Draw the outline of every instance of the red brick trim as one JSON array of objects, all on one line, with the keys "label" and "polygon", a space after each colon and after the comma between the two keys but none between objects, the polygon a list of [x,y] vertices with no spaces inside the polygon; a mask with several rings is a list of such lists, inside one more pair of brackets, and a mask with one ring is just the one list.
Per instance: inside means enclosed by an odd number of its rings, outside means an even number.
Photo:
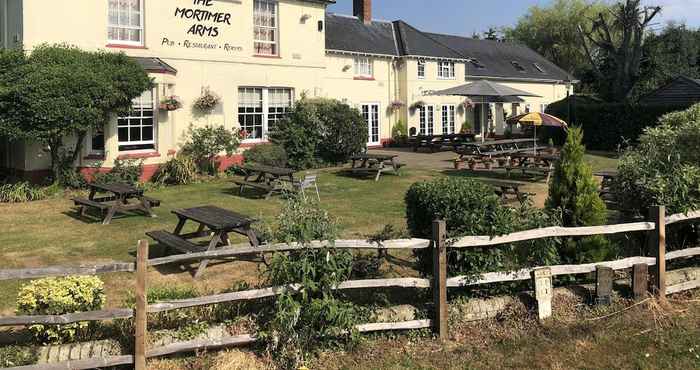
[{"label": "red brick trim", "polygon": [[161,157],[161,154],[157,152],[145,152],[143,153],[123,154],[118,156],[117,159],[121,160],[136,159],[140,159],[157,158]]},{"label": "red brick trim", "polygon": [[148,48],[144,46],[131,45],[121,44],[107,44],[106,47],[108,48],[127,49],[136,49],[147,50]]},{"label": "red brick trim", "polygon": [[353,78],[354,80],[363,81],[375,81],[377,80],[373,77],[364,77],[358,76]]}]

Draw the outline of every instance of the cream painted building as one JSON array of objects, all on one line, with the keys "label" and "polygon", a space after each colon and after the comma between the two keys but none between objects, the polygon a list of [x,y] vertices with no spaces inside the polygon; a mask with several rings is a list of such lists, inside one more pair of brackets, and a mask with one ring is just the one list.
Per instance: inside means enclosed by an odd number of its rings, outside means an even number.
[{"label": "cream painted building", "polygon": [[[116,117],[91,134],[77,167],[110,167],[116,158],[144,158],[148,176],[177,151],[191,126],[220,125],[234,129],[240,128],[251,134],[244,147],[264,142],[268,132],[301,96],[336,98],[360,109],[369,124],[369,147],[382,145],[391,139],[393,127],[401,120],[418,133],[458,132],[465,121],[481,120],[497,133],[503,133],[502,115],[512,113],[513,107],[496,105],[470,109],[463,107],[464,98],[429,96],[430,91],[448,88],[479,79],[491,79],[539,95],[520,104],[519,110],[539,111],[549,103],[565,97],[572,88],[572,77],[529,49],[516,45],[422,32],[401,21],[390,22],[373,20],[371,16],[371,0],[355,0],[355,16],[327,14],[326,7],[331,0],[0,0],[0,47],[32,49],[42,43],[68,43],[86,50],[106,50],[126,53],[140,63],[154,80],[157,87],[135,100],[132,112],[127,117]],[[0,137],[0,167],[34,178],[45,175],[50,163],[42,147],[34,143],[9,143]],[[206,88],[221,97],[221,102],[211,113],[205,114],[193,108],[193,104]],[[160,101],[169,96],[178,96],[184,108],[174,111],[160,109]]]}]

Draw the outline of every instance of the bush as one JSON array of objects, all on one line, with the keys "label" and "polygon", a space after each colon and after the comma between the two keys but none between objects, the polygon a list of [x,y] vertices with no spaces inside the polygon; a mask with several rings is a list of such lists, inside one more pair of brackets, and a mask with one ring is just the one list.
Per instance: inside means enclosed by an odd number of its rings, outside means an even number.
[{"label": "bush", "polygon": [[[415,183],[409,189],[405,197],[408,229],[414,237],[431,239],[432,235],[432,220],[440,219],[446,221],[448,238],[485,235],[496,236],[529,229],[556,225],[560,222],[556,214],[550,214],[534,208],[527,202],[515,209],[502,205],[499,198],[490,186],[471,179],[443,178],[427,182]],[[453,276],[458,275],[472,275],[490,271],[508,270],[528,265],[546,265],[558,262],[556,238],[496,247],[467,249],[449,249],[448,254],[448,273]],[[415,251],[420,271],[426,275],[432,274],[432,250],[424,249]]]},{"label": "bush", "polygon": [[270,166],[279,167],[286,167],[288,159],[287,154],[283,147],[273,144],[260,144],[262,145],[257,145],[247,150],[243,153],[244,161],[247,163],[253,163]]},{"label": "bush", "polygon": [[171,159],[160,167],[154,177],[153,181],[157,183],[169,185],[186,185],[194,183],[197,178],[197,167],[194,161],[189,156],[178,156]]},{"label": "bush", "polygon": [[0,203],[21,203],[45,199],[47,197],[47,193],[45,189],[34,186],[27,182],[17,182],[19,183],[4,184],[0,184]]},{"label": "bush", "polygon": [[0,347],[0,368],[7,368],[31,365],[34,365],[38,359],[38,354],[32,348],[11,345]]},{"label": "bush", "polygon": [[327,240],[328,244],[322,249],[306,248],[288,253],[276,253],[264,275],[267,283],[276,286],[291,284],[301,284],[300,293],[284,292],[277,298],[271,319],[264,319],[262,337],[266,340],[268,349],[281,368],[295,369],[307,361],[307,356],[323,345],[331,344],[346,345],[355,343],[359,337],[354,327],[358,320],[358,310],[353,304],[340,300],[333,289],[337,284],[348,279],[352,271],[353,254],[346,250],[336,250],[333,246],[338,230],[337,223],[315,203],[308,203],[298,198],[292,198],[286,203],[275,224],[271,233],[275,241],[287,243],[297,243],[307,247],[312,240]]},{"label": "bush", "polygon": [[125,160],[115,159],[113,168],[111,168],[109,172],[103,173],[96,173],[93,177],[93,182],[106,184],[113,183],[128,183],[126,184],[136,185],[140,183],[140,179],[143,172],[143,160],[129,159]]},{"label": "bush", "polygon": [[214,174],[218,172],[218,167],[216,163],[217,156],[224,152],[229,156],[234,155],[240,144],[240,135],[238,131],[229,130],[222,126],[216,127],[212,126],[208,126],[200,128],[195,128],[191,126],[188,133],[188,138],[182,149],[183,154],[192,158],[198,165],[203,173]]},{"label": "bush", "polygon": [[[32,281],[21,288],[17,300],[17,315],[59,315],[78,312],[96,311],[103,309],[105,303],[104,284],[98,277],[83,277],[76,276],[61,278],[49,278]],[[58,343],[74,341],[79,339],[81,335],[86,334],[90,328],[94,327],[94,323],[80,322],[75,324],[57,325],[34,325],[29,328],[33,333],[36,339],[42,343]]]},{"label": "bush", "polygon": [[583,141],[589,150],[599,150],[614,151],[624,146],[629,142],[636,143],[645,128],[656,126],[660,117],[670,112],[684,109],[688,106],[663,106],[633,105],[625,103],[597,103],[591,100],[583,101],[578,97],[570,106],[567,99],[548,105],[547,112],[581,127],[585,133]]},{"label": "bush", "polygon": [[346,162],[350,156],[361,151],[366,147],[368,139],[368,125],[358,110],[338,101],[329,99],[302,99],[287,116],[279,122],[270,136],[272,142],[281,146],[286,150],[289,160],[289,164],[295,168],[302,169],[317,167],[323,164],[334,164]]},{"label": "bush", "polygon": [[619,175],[613,189],[625,209],[637,211],[645,216],[648,208],[654,205],[666,205],[668,213],[680,213],[700,209],[700,149],[700,105],[696,105],[685,111],[668,114],[661,119],[658,127],[646,129],[640,140],[639,145],[626,151],[620,160],[618,165]]}]

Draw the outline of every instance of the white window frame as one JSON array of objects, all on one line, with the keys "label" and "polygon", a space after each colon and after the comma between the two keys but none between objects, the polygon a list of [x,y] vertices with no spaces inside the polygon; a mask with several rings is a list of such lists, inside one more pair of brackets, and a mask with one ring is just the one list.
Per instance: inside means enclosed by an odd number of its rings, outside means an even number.
[{"label": "white window frame", "polygon": [[[117,133],[118,151],[121,153],[133,153],[157,151],[158,123],[157,116],[158,118],[158,111],[156,105],[157,93],[156,89],[151,90],[152,98],[151,105],[152,103],[152,140],[147,140],[131,141],[121,141],[119,138],[119,119],[136,120],[142,119],[148,116],[140,115],[131,115],[133,110],[130,111],[128,116],[122,116],[117,118]],[[141,145],[152,145],[153,148],[126,150],[121,149],[122,146],[138,146]],[[142,124],[138,127],[148,127]],[[141,111],[143,111],[145,107],[140,107]],[[127,126],[128,130],[133,126]],[[141,99],[140,95],[137,99]]]},{"label": "white window frame", "polygon": [[98,129],[93,127],[89,130],[89,134],[86,139],[88,144],[88,155],[98,155],[103,156],[106,152],[106,135],[107,131],[105,126],[102,127],[103,141],[104,141],[103,145],[103,149],[95,149],[93,146],[93,138],[98,131]]},{"label": "white window frame", "polygon": [[[144,14],[145,12],[145,0],[139,0],[139,6],[140,26],[136,26],[115,24],[111,24],[109,13],[110,11],[109,0],[107,0],[108,4],[107,3],[108,12],[107,16],[108,24],[107,35],[108,43],[118,45],[141,46],[145,46],[145,18]],[[109,33],[110,28],[124,29],[133,30],[140,30],[140,41],[123,40],[115,39],[110,38]]]},{"label": "white window frame", "polygon": [[[254,0],[253,4],[254,46],[254,54],[261,56],[271,56],[275,57],[280,55],[280,46],[279,39],[280,41],[279,12],[279,5],[277,1],[273,0]],[[257,5],[263,3],[267,6],[272,6],[274,10],[274,26],[257,25],[256,22]],[[256,28],[271,30],[274,32],[274,41],[266,40],[261,40],[256,38]],[[274,46],[274,53],[262,53],[257,50],[256,44],[266,44]]]},{"label": "white window frame", "polygon": [[[368,125],[368,146],[372,146],[376,145],[381,144],[381,104],[378,102],[365,102],[360,104],[359,109]],[[370,121],[370,116],[374,114],[372,110],[373,107],[376,107],[377,135],[376,133],[377,141],[373,140],[373,129]],[[367,107],[367,112],[365,112],[365,107]]]},{"label": "white window frame", "polygon": [[418,59],[417,64],[417,78],[420,79],[425,79],[426,77],[426,64],[427,64],[425,59]]},{"label": "white window frame", "polygon": [[456,105],[446,104],[441,106],[441,117],[443,134],[454,134],[456,129]]},{"label": "white window frame", "polygon": [[356,78],[374,78],[373,58],[368,57],[354,57],[354,74]]},{"label": "white window frame", "polygon": [[[279,90],[288,90],[290,93],[290,109],[294,106],[295,100],[295,90],[290,87],[271,87],[249,86],[241,86],[238,88],[239,96],[236,108],[239,129],[243,129],[239,118],[241,114],[252,115],[257,115],[257,113],[240,113],[239,110],[241,107],[240,103],[241,99],[240,91],[244,89],[253,89],[261,91],[262,111],[261,115],[262,119],[261,137],[242,140],[245,143],[260,143],[267,142],[269,133],[272,116],[275,116],[279,113],[271,113],[270,108],[280,108],[278,107],[273,107],[270,103],[270,91]],[[275,124],[278,119],[274,119]]]},{"label": "white window frame", "polygon": [[455,68],[455,63],[451,61],[438,61],[438,79],[447,80],[452,80],[456,79]]},{"label": "white window frame", "polygon": [[431,105],[425,105],[418,108],[419,114],[419,134],[423,136],[430,136],[434,135],[435,121],[435,106]]},{"label": "white window frame", "polygon": [[540,106],[540,111],[541,113],[545,113],[547,108],[548,108],[548,104],[544,103],[541,103]]}]

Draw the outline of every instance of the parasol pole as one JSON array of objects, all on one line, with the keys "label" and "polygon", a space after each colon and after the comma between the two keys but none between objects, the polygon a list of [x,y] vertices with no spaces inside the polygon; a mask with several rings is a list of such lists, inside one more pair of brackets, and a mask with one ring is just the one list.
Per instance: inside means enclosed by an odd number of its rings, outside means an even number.
[{"label": "parasol pole", "polygon": [[534,127],[534,136],[533,141],[534,143],[533,148],[534,154],[536,157],[537,153],[537,125],[535,121],[533,125]]}]

